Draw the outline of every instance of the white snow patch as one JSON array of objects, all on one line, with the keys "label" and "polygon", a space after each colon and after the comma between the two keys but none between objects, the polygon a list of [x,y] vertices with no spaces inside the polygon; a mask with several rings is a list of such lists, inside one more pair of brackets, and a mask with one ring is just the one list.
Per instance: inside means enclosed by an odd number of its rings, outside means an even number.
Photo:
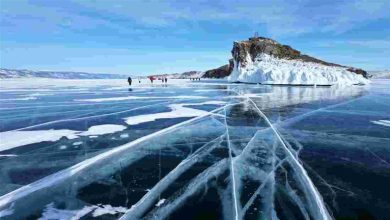
[{"label": "white snow patch", "polygon": [[370,82],[362,76],[352,72],[347,71],[345,67],[326,66],[321,64],[296,60],[289,60],[279,59],[266,54],[262,54],[255,58],[254,63],[247,55],[247,65],[241,68],[240,64],[234,61],[234,67],[232,72],[228,79],[231,82],[259,83],[266,84],[280,84],[303,85],[344,85],[363,84],[367,84]]},{"label": "white snow patch", "polygon": [[39,220],[54,220],[52,219],[61,220],[77,220],[83,217],[92,211],[97,207],[95,206],[86,206],[81,209],[77,210],[67,210],[59,209],[55,208],[53,203],[51,203],[47,205],[42,214],[42,217],[39,218]]},{"label": "white snow patch", "polygon": [[110,205],[104,205],[96,208],[92,215],[94,216],[92,217],[97,217],[102,215],[109,214],[113,215],[119,213],[124,213],[128,210],[124,207],[120,207],[122,206],[117,207],[113,207]]},{"label": "white snow patch", "polygon": [[35,100],[38,98],[36,97],[25,97],[21,98],[15,98],[5,99],[1,99],[0,101],[24,101],[31,100]]},{"label": "white snow patch", "polygon": [[[98,125],[90,127],[87,131],[77,131],[64,129],[60,130],[46,130],[24,131],[9,131],[0,133],[0,151],[8,150],[9,149],[30,144],[38,143],[46,141],[50,141],[52,142],[57,141],[63,137],[70,139],[74,139],[80,136],[88,136],[92,138],[98,137],[98,135],[111,134],[126,129],[126,126],[121,125],[109,124],[103,125]],[[66,149],[66,146],[61,146],[60,149]],[[75,145],[76,141],[73,145]]]},{"label": "white snow patch", "polygon": [[71,210],[62,209],[58,209],[54,207],[54,203],[51,203],[47,205],[42,214],[42,217],[38,219],[41,220],[54,220],[52,219],[61,220],[76,220],[80,219],[93,211],[92,216],[96,217],[107,214],[114,215],[118,213],[124,213],[128,210],[124,207],[113,207],[110,205],[98,205],[86,206],[81,209]]},{"label": "white snow patch", "polygon": [[41,142],[46,141],[51,141],[53,142],[58,140],[63,137],[67,137],[68,139],[72,139],[77,138],[76,131],[64,129],[60,130],[56,130],[50,129],[52,130],[47,130],[25,131],[9,131],[0,133],[0,151],[2,151],[17,147]]},{"label": "white snow patch", "polygon": [[208,92],[219,91],[223,91],[226,89],[198,89],[193,91],[198,92]]},{"label": "white snow patch", "polygon": [[163,199],[159,200],[157,204],[154,206],[158,207],[162,205],[166,200],[167,199]]},{"label": "white snow patch", "polygon": [[379,125],[390,127],[390,120],[380,120],[376,121],[370,121],[373,123]]},{"label": "white snow patch", "polygon": [[63,150],[67,149],[67,146],[66,145],[62,145],[58,148],[61,150]]},{"label": "white snow patch", "polygon": [[[3,207],[12,203],[42,189],[50,187],[59,184],[67,179],[75,176],[80,174],[80,173],[89,169],[99,161],[111,158],[118,153],[123,152],[143,142],[175,130],[179,128],[192,123],[204,117],[198,117],[174,125],[163,129],[153,133],[139,138],[126,144],[116,147],[110,150],[83,161],[70,167],[58,172],[45,177],[37,181],[25,186],[20,187],[20,188],[0,197],[0,206]],[[227,106],[225,106],[213,110],[209,112],[208,116],[220,111]]]},{"label": "white snow patch", "polygon": [[75,142],[71,145],[76,146],[80,145],[84,142],[79,141]]},{"label": "white snow patch", "polygon": [[111,124],[107,124],[105,125],[99,125],[90,127],[88,130],[79,134],[81,136],[87,136],[92,135],[96,136],[98,135],[109,134],[124,130],[125,128],[126,130],[126,126],[120,125]]},{"label": "white snow patch", "polygon": [[18,155],[14,154],[0,154],[0,157],[15,157]]},{"label": "white snow patch", "polygon": [[158,119],[167,119],[174,118],[189,117],[193,117],[202,116],[208,114],[208,112],[206,111],[190,108],[184,106],[200,105],[204,105],[208,104],[219,105],[225,104],[227,102],[217,101],[207,101],[209,102],[196,103],[174,104],[172,104],[168,106],[172,111],[152,114],[142,115],[133,116],[125,118],[127,124],[131,125],[135,125],[143,123],[148,122],[154,121]]},{"label": "white snow patch", "polygon": [[122,134],[121,133],[120,138],[128,138],[129,136],[129,134]]},{"label": "white snow patch", "polygon": [[27,96],[30,97],[42,96],[46,96],[55,95],[52,93],[42,93],[36,92],[38,93],[33,93]]}]

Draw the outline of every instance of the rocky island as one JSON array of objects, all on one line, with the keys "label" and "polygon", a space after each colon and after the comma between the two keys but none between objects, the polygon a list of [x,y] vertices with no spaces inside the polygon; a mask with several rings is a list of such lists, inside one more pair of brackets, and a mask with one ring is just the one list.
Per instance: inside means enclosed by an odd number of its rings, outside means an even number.
[{"label": "rocky island", "polygon": [[208,78],[222,78],[226,77],[231,82],[271,84],[306,85],[326,85],[345,84],[349,85],[356,84],[368,84],[368,73],[361,69],[331,63],[303,54],[299,51],[294,49],[287,45],[283,45],[272,39],[261,37],[252,37],[247,40],[234,42],[232,52],[233,59],[229,60],[229,64],[220,67],[216,69],[206,71],[203,77]]}]

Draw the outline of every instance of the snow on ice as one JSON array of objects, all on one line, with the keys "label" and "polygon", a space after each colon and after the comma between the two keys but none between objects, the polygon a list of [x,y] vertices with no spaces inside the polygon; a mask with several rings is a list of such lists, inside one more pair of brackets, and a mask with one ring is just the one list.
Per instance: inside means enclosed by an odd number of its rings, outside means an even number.
[{"label": "snow on ice", "polygon": [[[87,131],[77,131],[65,129],[57,130],[52,129],[48,130],[21,131],[11,131],[1,132],[0,135],[1,140],[0,145],[0,151],[8,150],[9,149],[30,144],[38,143],[46,141],[52,141],[50,142],[58,141],[60,138],[65,137],[69,139],[74,139],[80,136],[92,136],[108,134],[114,133],[126,129],[126,127],[122,125],[113,125],[108,124],[104,125],[98,125],[90,127]],[[64,147],[60,149],[65,149]]]}]

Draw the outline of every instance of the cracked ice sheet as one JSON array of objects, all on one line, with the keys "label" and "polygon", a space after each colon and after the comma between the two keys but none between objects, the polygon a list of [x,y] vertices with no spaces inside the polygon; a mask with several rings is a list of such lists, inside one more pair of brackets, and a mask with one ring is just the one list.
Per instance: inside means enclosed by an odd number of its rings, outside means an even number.
[{"label": "cracked ice sheet", "polygon": [[0,135],[1,142],[0,143],[0,152],[14,148],[30,144],[38,143],[46,141],[54,142],[57,141],[63,137],[70,139],[74,139],[80,136],[92,136],[108,134],[114,133],[126,129],[126,127],[122,125],[105,124],[107,125],[98,125],[90,127],[87,131],[77,131],[64,129],[60,130],[53,130],[55,129],[47,130],[23,131],[13,131],[1,132]]},{"label": "cracked ice sheet", "polygon": [[205,99],[208,97],[202,96],[148,96],[142,97],[144,96],[127,96],[125,97],[115,97],[105,98],[87,99],[76,99],[73,101],[88,102],[97,102],[116,101],[130,100],[145,99]]},{"label": "cracked ice sheet", "polygon": [[145,115],[139,115],[125,118],[127,124],[131,125],[135,125],[143,123],[148,122],[154,121],[158,119],[169,119],[173,118],[194,117],[206,115],[209,113],[206,111],[200,110],[192,108],[186,107],[185,106],[207,105],[221,105],[226,104],[226,102],[220,101],[207,101],[209,102],[196,103],[176,104],[172,104],[168,106],[172,111]]},{"label": "cracked ice sheet", "polygon": [[[218,121],[201,118],[189,120],[139,139],[130,143],[118,147],[82,162],[72,167],[46,177],[29,185],[28,187],[23,187],[0,198],[0,205],[5,205],[11,200],[19,196],[33,198],[41,198],[40,201],[47,201],[46,204],[50,203],[53,198],[52,196],[46,197],[40,195],[39,191],[49,189],[62,189],[70,186],[64,180],[76,182],[79,182],[77,178],[80,178],[81,182],[87,181],[95,181],[100,178],[108,172],[114,172],[122,166],[126,166],[126,164],[139,159],[145,153],[157,150],[161,147],[166,147],[170,146],[171,141],[187,142],[189,140],[188,136],[193,137],[193,126],[198,127],[198,123],[203,126],[211,126],[211,130],[202,129],[198,129],[197,135],[202,136],[200,137],[214,135],[214,133],[219,134],[221,125]],[[20,199],[16,202],[18,207],[25,206],[24,202],[29,200]],[[109,157],[114,157],[120,158],[120,160],[110,160],[110,163],[105,163]],[[145,152],[142,151],[132,150],[133,147],[137,149],[140,147],[145,147]],[[170,139],[165,135],[163,139],[159,138],[161,134],[170,134]],[[179,127],[185,125],[188,125],[185,130]],[[96,169],[96,164],[100,164],[103,166],[97,165],[101,169]],[[72,185],[73,192],[77,186]],[[126,154],[121,154],[122,151],[126,151]],[[166,133],[169,131],[173,131],[175,132]],[[88,173],[88,177],[84,175]]]}]

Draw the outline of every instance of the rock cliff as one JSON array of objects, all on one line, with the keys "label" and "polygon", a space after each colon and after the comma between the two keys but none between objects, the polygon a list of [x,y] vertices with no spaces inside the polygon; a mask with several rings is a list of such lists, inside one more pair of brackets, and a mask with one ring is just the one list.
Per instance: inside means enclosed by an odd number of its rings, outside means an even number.
[{"label": "rock cliff", "polygon": [[215,69],[213,69],[205,71],[205,74],[201,77],[206,78],[223,78],[229,76],[232,71],[234,66],[233,59],[230,59],[229,62],[229,64],[224,65]]},{"label": "rock cliff", "polygon": [[240,67],[245,67],[250,62],[254,62],[257,57],[262,54],[266,54],[280,59],[291,60],[297,60],[305,62],[309,62],[321,64],[327,66],[343,67],[347,68],[347,71],[353,72],[361,75],[366,78],[368,78],[367,72],[361,69],[350,67],[344,66],[337,64],[326,62],[307,55],[301,54],[300,51],[294,49],[287,45],[283,45],[274,40],[268,38],[260,37],[254,37],[244,41],[234,42],[232,52],[233,59],[235,60]]},{"label": "rock cliff", "polygon": [[233,58],[229,60],[229,64],[205,72],[203,78],[223,78],[227,77],[229,81],[234,82],[273,84],[313,85],[355,84],[364,84],[368,83],[369,74],[365,71],[361,69],[350,67],[328,62],[303,54],[299,51],[287,45],[283,45],[272,39],[261,37],[254,37],[247,40],[234,42],[231,53]]}]

